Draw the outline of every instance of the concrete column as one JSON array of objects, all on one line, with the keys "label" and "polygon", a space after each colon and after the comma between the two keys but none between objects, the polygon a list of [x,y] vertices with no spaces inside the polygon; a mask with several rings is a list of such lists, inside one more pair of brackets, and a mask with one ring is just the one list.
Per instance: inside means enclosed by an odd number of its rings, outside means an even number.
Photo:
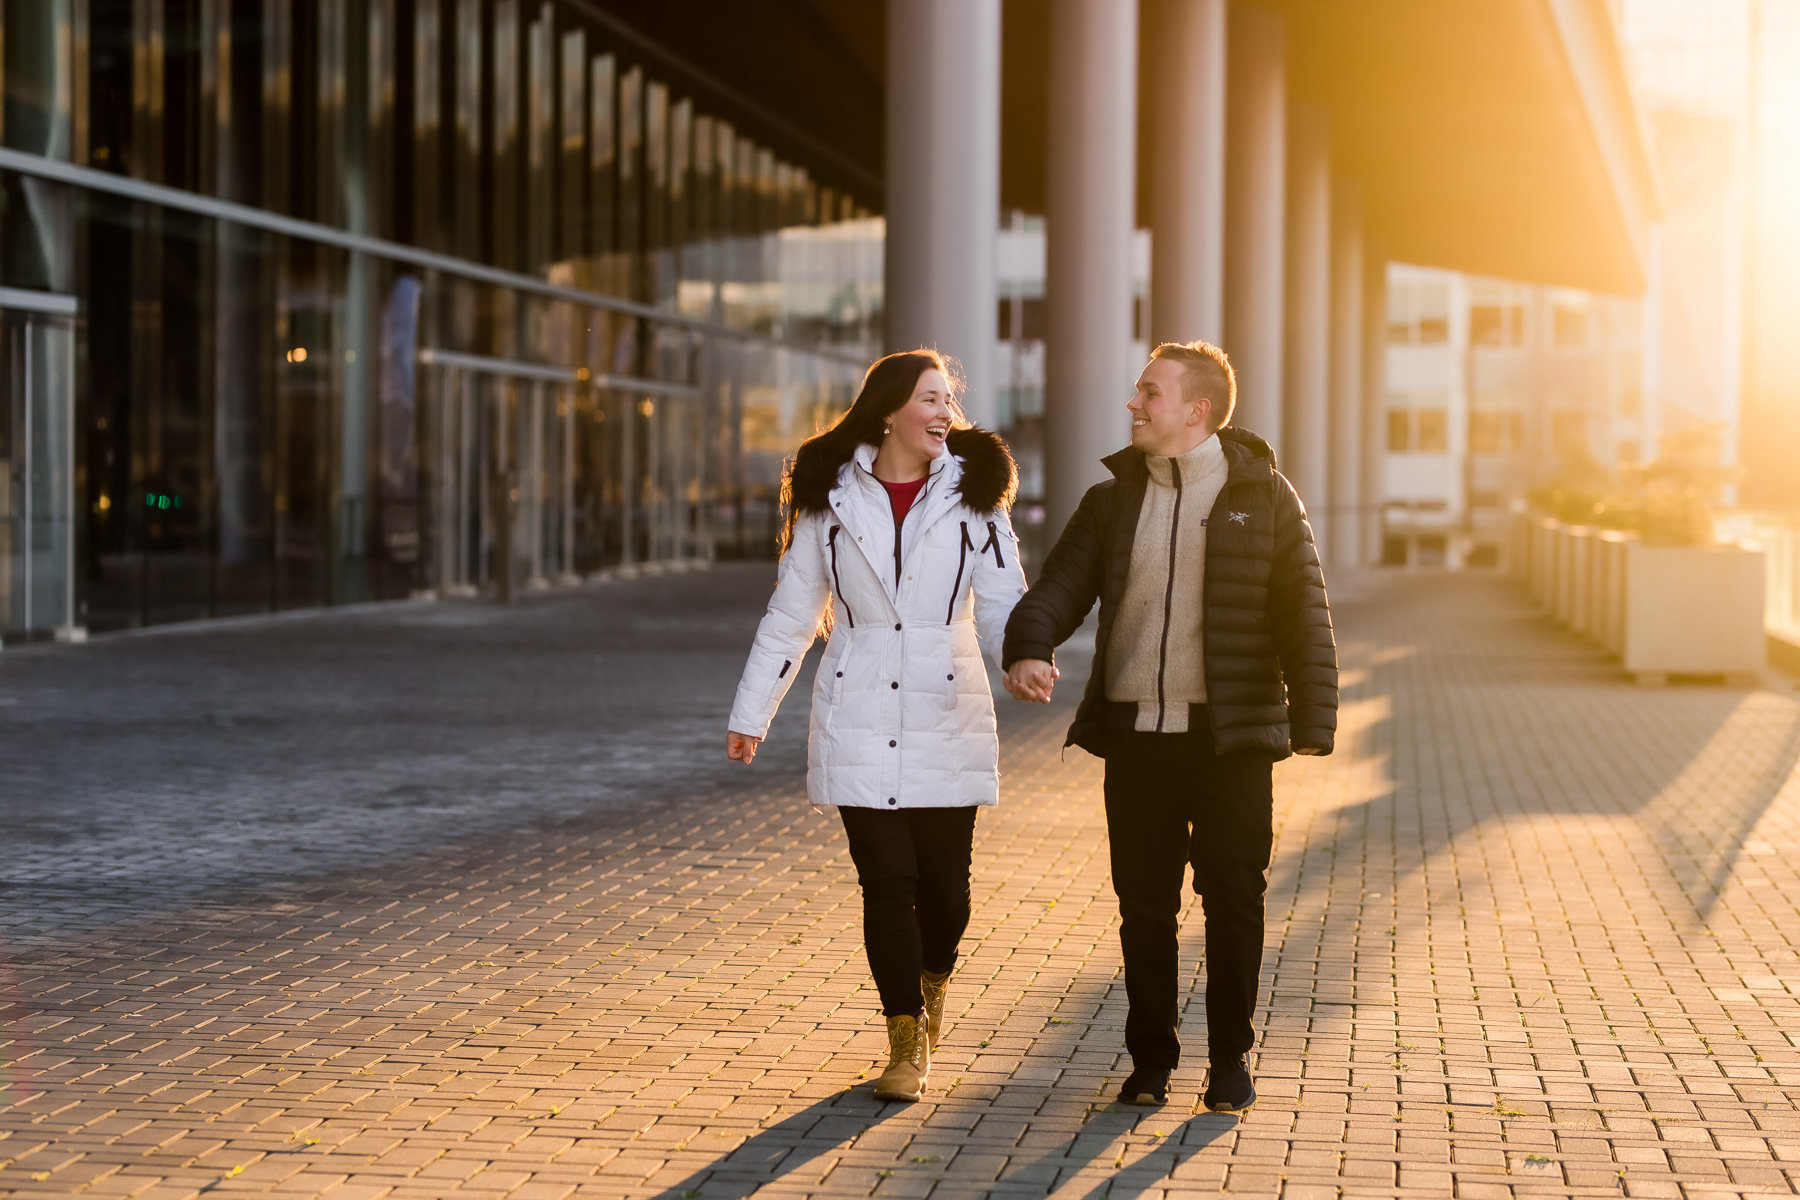
[{"label": "concrete column", "polygon": [[1287,192],[1286,325],[1282,467],[1308,510],[1323,555],[1329,538],[1329,523],[1324,517],[1329,507],[1328,479],[1331,364],[1331,189],[1328,115],[1318,106],[1303,103],[1290,109]]},{"label": "concrete column", "polygon": [[996,250],[999,209],[1000,0],[889,0],[887,22],[885,317],[887,345],[892,351],[930,345],[959,359],[967,381],[964,408],[976,423],[991,426],[996,416],[994,359],[997,333]]},{"label": "concrete column", "polygon": [[1137,6],[1135,0],[1051,0],[1049,34],[1049,100],[1046,223],[1046,520],[1051,533],[1058,536],[1086,488],[1107,475],[1099,459],[1124,444],[1130,433],[1125,408],[1138,364],[1131,362],[1131,312],[1130,247],[1134,224],[1137,61]]},{"label": "concrete column", "polygon": [[1376,565],[1382,560],[1384,534],[1382,508],[1386,498],[1385,470],[1386,452],[1387,265],[1385,248],[1372,240],[1365,240],[1363,256],[1364,264],[1363,316],[1364,340],[1362,382],[1363,443],[1361,491],[1361,541],[1365,565]]},{"label": "concrete column", "polygon": [[1146,69],[1149,91],[1150,218],[1152,227],[1151,342],[1205,340],[1218,344],[1224,339],[1224,264],[1227,0],[1159,0],[1146,13],[1150,31]]},{"label": "concrete column", "polygon": [[1328,517],[1327,561],[1334,567],[1353,567],[1364,562],[1361,518],[1366,418],[1363,409],[1363,362],[1365,337],[1364,254],[1360,188],[1342,179],[1334,181],[1332,195],[1331,266],[1331,378],[1329,440],[1330,503]]},{"label": "concrete column", "polygon": [[1259,8],[1242,7],[1233,13],[1229,31],[1225,286],[1225,348],[1232,358],[1238,377],[1238,407],[1233,423],[1263,436],[1282,455],[1282,354],[1286,165],[1286,111],[1285,28],[1281,16]]}]

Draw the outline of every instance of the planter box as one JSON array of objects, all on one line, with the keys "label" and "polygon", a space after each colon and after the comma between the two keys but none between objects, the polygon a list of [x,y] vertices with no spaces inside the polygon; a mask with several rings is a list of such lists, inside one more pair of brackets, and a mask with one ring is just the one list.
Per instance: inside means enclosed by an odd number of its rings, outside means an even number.
[{"label": "planter box", "polygon": [[1764,552],[1724,542],[1701,546],[1659,546],[1628,542],[1625,546],[1625,606],[1621,656],[1624,668],[1646,683],[1664,683],[1669,675],[1704,675],[1751,676],[1765,664],[1767,651],[1764,627]]},{"label": "planter box", "polygon": [[1552,594],[1555,540],[1560,523],[1551,518],[1538,518],[1530,531],[1530,565],[1528,576],[1531,597],[1539,604],[1549,607]]},{"label": "planter box", "polygon": [[1590,599],[1591,562],[1590,547],[1594,541],[1594,530],[1581,526],[1566,527],[1563,543],[1564,564],[1559,619],[1577,633],[1584,635],[1589,634],[1587,612]]},{"label": "planter box", "polygon": [[1627,605],[1626,596],[1627,561],[1630,549],[1638,540],[1637,533],[1608,530],[1598,536],[1597,578],[1594,584],[1597,614],[1593,637],[1609,654],[1623,656]]}]

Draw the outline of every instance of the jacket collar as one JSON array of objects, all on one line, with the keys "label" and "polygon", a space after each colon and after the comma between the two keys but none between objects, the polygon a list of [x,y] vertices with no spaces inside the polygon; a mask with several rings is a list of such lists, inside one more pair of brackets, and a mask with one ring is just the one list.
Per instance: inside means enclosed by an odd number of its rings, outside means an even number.
[{"label": "jacket collar", "polygon": [[[1228,466],[1227,485],[1270,480],[1276,474],[1275,453],[1265,440],[1254,434],[1233,426],[1225,426],[1217,432]],[[1128,446],[1102,459],[1103,463],[1121,483],[1132,483],[1149,478],[1145,453],[1133,446]]]},{"label": "jacket collar", "polygon": [[[893,529],[891,504],[884,487],[872,472],[876,448],[864,443],[839,470],[837,483],[830,492],[831,509],[854,536],[858,547],[893,601],[897,601],[892,539]],[[925,485],[903,522],[902,569],[910,562],[923,540],[922,533],[963,501],[957,486],[964,474],[961,458],[946,451],[931,466]]]},{"label": "jacket collar", "polygon": [[[861,487],[868,496],[880,498],[886,507],[886,493],[873,471],[877,448],[866,443],[858,445],[850,460],[840,468],[836,489],[845,491]],[[926,485],[915,503],[922,503],[929,497],[957,499],[956,488],[963,475],[963,462],[958,456],[948,451],[935,460],[928,471]]]}]

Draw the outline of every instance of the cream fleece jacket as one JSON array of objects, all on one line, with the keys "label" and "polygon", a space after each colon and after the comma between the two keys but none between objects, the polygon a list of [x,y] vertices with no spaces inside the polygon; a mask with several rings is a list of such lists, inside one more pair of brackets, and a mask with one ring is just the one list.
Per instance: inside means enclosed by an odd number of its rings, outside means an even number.
[{"label": "cream fleece jacket", "polygon": [[1190,704],[1206,703],[1203,624],[1206,522],[1228,475],[1228,463],[1216,434],[1177,458],[1146,456],[1149,477],[1136,529],[1126,586],[1107,649],[1106,693],[1109,700],[1138,704],[1136,730],[1150,732],[1186,732]]}]

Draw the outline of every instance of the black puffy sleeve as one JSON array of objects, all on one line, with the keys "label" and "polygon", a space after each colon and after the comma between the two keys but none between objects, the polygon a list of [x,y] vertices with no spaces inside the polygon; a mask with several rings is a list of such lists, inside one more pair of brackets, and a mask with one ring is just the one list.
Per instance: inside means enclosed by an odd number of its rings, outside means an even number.
[{"label": "black puffy sleeve", "polygon": [[1044,562],[1037,579],[1015,607],[1007,623],[1003,649],[1003,670],[1019,660],[1032,659],[1053,662],[1055,648],[1078,630],[1100,594],[1103,576],[1102,532],[1106,502],[1113,486],[1110,480],[1089,489]]},{"label": "black puffy sleeve", "polygon": [[1274,556],[1271,577],[1270,610],[1271,629],[1287,690],[1291,746],[1298,753],[1329,754],[1334,747],[1338,702],[1338,672],[1334,634],[1321,565],[1312,530],[1299,497],[1287,479],[1277,476],[1280,485],[1276,499]]}]

